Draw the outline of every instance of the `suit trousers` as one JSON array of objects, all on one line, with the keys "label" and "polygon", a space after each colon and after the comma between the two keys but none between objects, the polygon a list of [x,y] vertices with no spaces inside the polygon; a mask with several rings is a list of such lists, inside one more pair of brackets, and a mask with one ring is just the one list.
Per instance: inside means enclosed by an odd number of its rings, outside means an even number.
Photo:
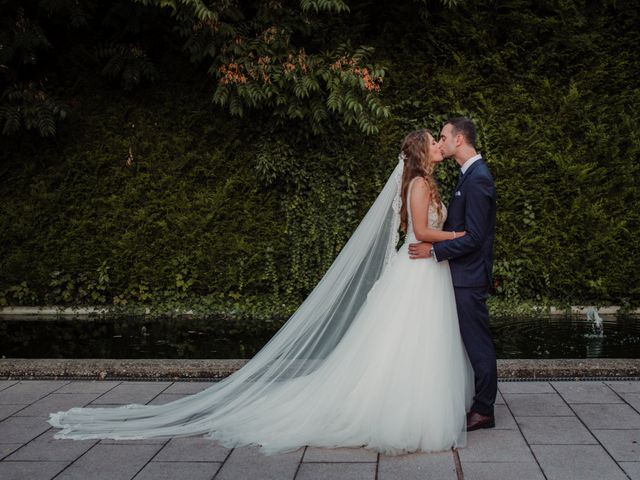
[{"label": "suit trousers", "polygon": [[489,317],[486,302],[488,295],[488,289],[484,287],[454,287],[459,322],[462,339],[474,371],[475,379],[475,395],[471,411],[484,415],[493,415],[495,401],[497,393],[497,372],[496,353],[489,326]]}]

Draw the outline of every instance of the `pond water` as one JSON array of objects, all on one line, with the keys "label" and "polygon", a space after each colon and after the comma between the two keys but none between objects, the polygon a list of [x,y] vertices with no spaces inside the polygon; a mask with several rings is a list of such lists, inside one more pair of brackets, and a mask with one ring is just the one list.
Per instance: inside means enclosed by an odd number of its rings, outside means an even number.
[{"label": "pond water", "polygon": [[[175,358],[195,359],[251,358],[270,338],[284,322],[233,321],[217,318],[193,318],[189,317],[152,319],[141,317],[78,319],[35,317],[0,317],[0,358]],[[583,316],[557,316],[533,318],[495,317],[490,320],[498,358],[640,358],[640,316],[602,316],[601,323]]]}]

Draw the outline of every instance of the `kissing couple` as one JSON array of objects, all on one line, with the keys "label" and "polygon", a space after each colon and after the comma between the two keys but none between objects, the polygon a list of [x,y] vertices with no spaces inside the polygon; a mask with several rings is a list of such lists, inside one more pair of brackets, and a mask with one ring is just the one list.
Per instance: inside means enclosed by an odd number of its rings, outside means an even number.
[{"label": "kissing couple", "polygon": [[[490,331],[486,301],[491,283],[492,255],[496,214],[496,193],[493,179],[482,156],[476,152],[476,128],[471,120],[459,117],[444,122],[438,140],[426,129],[410,132],[402,142],[397,164],[379,195],[325,275],[291,317],[253,358],[231,375],[199,393],[160,405],[131,404],[113,408],[77,408],[50,414],[49,424],[61,429],[53,438],[90,439],[128,439],[204,435],[228,447],[257,444],[264,454],[284,453],[306,445],[321,447],[363,447],[390,455],[421,451],[436,452],[465,446],[467,431],[495,426],[494,407],[497,391],[496,355]],[[433,171],[444,158],[453,158],[460,167],[460,176],[448,206],[443,205]],[[401,232],[405,242],[397,249]]]}]

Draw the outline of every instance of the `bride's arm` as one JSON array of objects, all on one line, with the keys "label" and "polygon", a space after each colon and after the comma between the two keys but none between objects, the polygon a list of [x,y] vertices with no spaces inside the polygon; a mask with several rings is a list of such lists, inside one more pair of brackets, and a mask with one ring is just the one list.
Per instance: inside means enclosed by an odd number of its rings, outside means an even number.
[{"label": "bride's arm", "polygon": [[414,232],[417,239],[424,242],[434,243],[446,240],[451,240],[465,235],[465,232],[459,232],[445,231],[428,228],[428,215],[430,200],[430,194],[429,187],[424,179],[420,179],[416,179],[411,189],[410,203]]}]

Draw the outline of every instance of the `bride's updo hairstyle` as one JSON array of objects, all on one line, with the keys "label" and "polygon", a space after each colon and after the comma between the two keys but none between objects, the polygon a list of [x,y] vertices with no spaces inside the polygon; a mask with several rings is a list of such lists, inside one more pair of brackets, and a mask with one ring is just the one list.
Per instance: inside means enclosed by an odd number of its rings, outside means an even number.
[{"label": "bride's updo hairstyle", "polygon": [[439,221],[442,221],[442,207],[439,194],[438,187],[433,177],[433,172],[435,164],[429,157],[429,143],[433,138],[430,132],[426,129],[422,129],[409,133],[405,138],[401,146],[401,154],[404,154],[404,166],[401,190],[402,206],[400,212],[400,229],[406,233],[408,222],[408,211],[407,196],[409,185],[412,179],[416,177],[423,177],[429,186],[430,196],[430,203],[435,205]]}]

